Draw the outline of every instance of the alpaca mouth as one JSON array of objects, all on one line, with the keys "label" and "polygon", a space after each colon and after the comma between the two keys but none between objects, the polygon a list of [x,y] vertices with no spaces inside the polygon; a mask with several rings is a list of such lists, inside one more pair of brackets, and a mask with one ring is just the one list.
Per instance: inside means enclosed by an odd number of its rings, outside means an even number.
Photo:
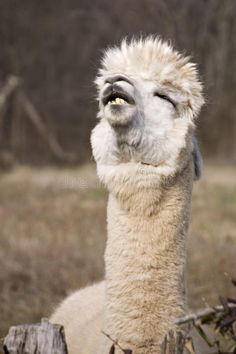
[{"label": "alpaca mouth", "polygon": [[107,95],[103,97],[102,101],[104,105],[104,106],[109,105],[132,105],[135,103],[132,97],[126,93],[125,92],[117,91],[113,91]]}]

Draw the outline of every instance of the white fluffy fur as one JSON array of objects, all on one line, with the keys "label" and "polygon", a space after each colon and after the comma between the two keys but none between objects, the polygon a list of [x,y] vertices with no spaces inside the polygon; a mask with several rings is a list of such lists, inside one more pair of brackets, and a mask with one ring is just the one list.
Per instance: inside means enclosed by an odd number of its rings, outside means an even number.
[{"label": "white fluffy fur", "polygon": [[[193,141],[194,121],[203,103],[202,90],[195,65],[172,49],[170,45],[154,37],[129,42],[123,41],[120,47],[109,49],[104,56],[101,69],[96,80],[98,88],[99,111],[98,116],[100,121],[93,131],[91,141],[99,176],[110,192],[108,208],[108,238],[105,256],[106,268],[106,283],[101,283],[75,293],[63,302],[52,317],[52,321],[64,325],[70,354],[108,354],[111,343],[101,331],[108,334],[124,348],[132,349],[134,354],[159,354],[160,344],[167,330],[173,327],[172,323],[175,317],[182,315],[186,309],[184,276],[186,247],[186,237],[191,206],[191,194],[194,171],[192,154],[194,147]],[[115,107],[104,103],[105,94],[111,87],[111,80],[118,77],[115,86],[131,99],[133,103]]]},{"label": "white fluffy fur", "polygon": [[98,334],[100,333],[102,324],[102,317],[104,310],[105,283],[101,281],[101,283],[90,286],[74,293],[64,300],[62,304],[57,309],[51,318],[51,321],[55,323],[59,323],[64,325],[66,333],[66,338],[69,350],[69,354],[87,354],[85,353],[95,354],[97,349],[98,341]]}]

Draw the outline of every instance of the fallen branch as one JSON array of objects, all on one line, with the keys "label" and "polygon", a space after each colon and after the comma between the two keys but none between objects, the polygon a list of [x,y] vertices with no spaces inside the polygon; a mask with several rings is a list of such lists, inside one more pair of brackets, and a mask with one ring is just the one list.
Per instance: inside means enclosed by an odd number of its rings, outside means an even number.
[{"label": "fallen branch", "polygon": [[78,159],[74,153],[69,153],[65,152],[58,142],[56,138],[48,129],[40,115],[35,107],[31,101],[27,96],[24,91],[21,84],[21,79],[12,75],[7,78],[6,82],[0,91],[0,135],[1,149],[7,150],[7,152],[11,151],[12,122],[14,117],[15,98],[17,98],[18,103],[22,106],[26,116],[30,121],[39,134],[46,143],[54,155],[59,161],[71,163],[76,163]]},{"label": "fallen branch", "polygon": [[8,77],[5,84],[2,88],[0,92],[0,114],[1,114],[9,97],[11,96],[20,85],[21,81],[18,77],[12,75]]},{"label": "fallen branch", "polygon": [[44,124],[42,119],[40,115],[34,106],[23,91],[21,89],[21,92],[19,92],[18,98],[23,107],[25,112],[32,123],[37,130],[38,132],[47,143],[51,150],[54,154],[59,160],[68,162],[72,163],[76,162],[76,158],[75,154],[71,153],[68,153],[63,150],[57,141],[53,134],[51,134]]},{"label": "fallen branch", "polygon": [[[175,325],[180,325],[196,321],[208,316],[213,315],[217,313],[223,312],[225,311],[225,307],[221,305],[219,305],[211,308],[207,308],[196,313],[193,313],[177,319],[174,322]],[[236,308],[236,304],[228,304],[229,309],[234,309]]]},{"label": "fallen branch", "polygon": [[102,330],[102,334],[103,334],[113,343],[110,349],[110,350],[109,354],[113,354],[115,353],[115,349],[116,345],[124,354],[132,354],[132,350],[128,349],[124,349],[119,345],[118,341],[111,338],[111,336],[103,331]]}]

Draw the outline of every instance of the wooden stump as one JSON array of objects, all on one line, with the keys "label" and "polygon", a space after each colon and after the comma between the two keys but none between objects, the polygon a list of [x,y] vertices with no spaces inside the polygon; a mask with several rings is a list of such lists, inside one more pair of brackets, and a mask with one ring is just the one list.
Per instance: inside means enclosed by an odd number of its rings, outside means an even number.
[{"label": "wooden stump", "polygon": [[161,350],[161,354],[182,354],[184,353],[185,339],[182,332],[178,331],[174,332],[175,331],[170,331],[165,337],[165,338],[162,344]]},{"label": "wooden stump", "polygon": [[47,319],[42,319],[41,323],[28,325],[20,325],[11,327],[8,334],[5,339],[3,347],[5,354],[68,354],[65,338],[63,326],[50,324]]},{"label": "wooden stump", "polygon": [[[63,326],[52,324],[46,319],[42,319],[41,323],[35,324],[14,326],[10,328],[9,332],[4,341],[3,349],[5,354],[68,354],[67,346],[66,344]],[[166,336],[161,348],[161,354],[184,354],[185,339],[182,332],[170,331]],[[115,346],[113,343],[110,353],[115,353]],[[131,354],[132,350],[123,350],[124,353]]]}]

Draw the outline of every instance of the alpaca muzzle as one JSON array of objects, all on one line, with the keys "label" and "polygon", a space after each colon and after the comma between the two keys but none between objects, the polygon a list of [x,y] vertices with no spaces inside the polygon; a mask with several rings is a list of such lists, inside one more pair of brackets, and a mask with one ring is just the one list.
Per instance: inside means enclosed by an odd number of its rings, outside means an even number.
[{"label": "alpaca muzzle", "polygon": [[136,109],[137,110],[133,92],[134,88],[130,82],[123,80],[122,81],[119,76],[119,80],[111,82],[113,81],[107,82],[106,80],[106,87],[102,95],[101,102],[104,108],[104,118],[106,118],[111,126],[114,128],[121,126],[125,127],[131,124],[135,116]]},{"label": "alpaca muzzle", "polygon": [[104,91],[103,95],[102,102],[104,106],[109,105],[134,105],[135,103],[133,97],[120,86],[117,84],[110,84]]}]

